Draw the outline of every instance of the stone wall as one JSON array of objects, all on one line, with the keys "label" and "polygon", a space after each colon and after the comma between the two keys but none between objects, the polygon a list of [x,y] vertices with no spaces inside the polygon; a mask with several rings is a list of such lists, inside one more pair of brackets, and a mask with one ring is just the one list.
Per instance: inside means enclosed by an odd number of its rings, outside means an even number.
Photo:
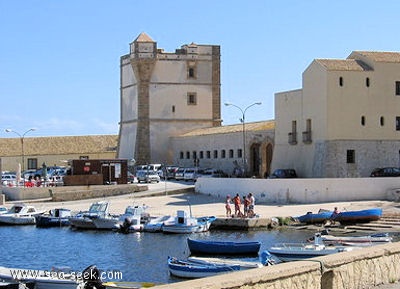
[{"label": "stone wall", "polygon": [[196,181],[195,188],[196,192],[215,196],[223,199],[228,194],[232,195],[236,193],[243,195],[252,192],[256,199],[256,203],[271,204],[302,204],[332,202],[353,201],[380,200],[390,200],[395,201],[399,200],[400,190],[400,179],[393,176],[393,178],[331,178],[309,179],[252,179],[252,180],[241,178],[200,178]]},{"label": "stone wall", "polygon": [[309,259],[304,261],[289,262],[266,267],[236,272],[212,277],[169,284],[153,287],[156,289],[179,289],[183,288],[202,289],[246,289],[250,288],[257,289],[351,289],[371,288],[381,284],[388,284],[400,281],[400,243],[396,242],[394,243],[363,248],[352,252],[346,252],[334,254],[327,256]]}]

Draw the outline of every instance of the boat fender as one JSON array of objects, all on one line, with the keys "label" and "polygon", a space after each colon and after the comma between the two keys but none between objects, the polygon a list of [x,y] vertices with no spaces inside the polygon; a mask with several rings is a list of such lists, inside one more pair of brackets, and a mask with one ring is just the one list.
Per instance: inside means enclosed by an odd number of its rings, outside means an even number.
[{"label": "boat fender", "polygon": [[270,226],[271,228],[275,228],[279,226],[279,219],[275,217],[271,218]]}]

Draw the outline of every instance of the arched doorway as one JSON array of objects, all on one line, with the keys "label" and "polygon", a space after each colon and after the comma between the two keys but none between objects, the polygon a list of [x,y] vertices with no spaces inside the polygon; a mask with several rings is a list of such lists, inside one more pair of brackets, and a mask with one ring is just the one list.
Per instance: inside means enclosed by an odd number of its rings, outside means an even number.
[{"label": "arched doorway", "polygon": [[271,143],[268,143],[265,148],[265,152],[264,165],[265,166],[264,170],[263,177],[268,177],[271,173],[271,166],[273,151],[273,147]]},{"label": "arched doorway", "polygon": [[260,149],[260,144],[254,143],[256,144],[252,144],[250,148],[251,152],[250,157],[251,157],[250,166],[250,170],[251,176],[260,177],[260,169],[261,164]]}]

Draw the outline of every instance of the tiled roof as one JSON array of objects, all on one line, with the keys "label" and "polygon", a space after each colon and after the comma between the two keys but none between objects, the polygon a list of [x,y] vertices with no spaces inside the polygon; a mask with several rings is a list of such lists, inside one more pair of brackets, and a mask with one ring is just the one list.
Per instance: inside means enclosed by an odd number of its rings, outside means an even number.
[{"label": "tiled roof", "polygon": [[361,71],[370,70],[370,68],[361,62],[357,60],[351,59],[342,60],[336,59],[315,59],[316,62],[323,66],[328,70],[337,71]]},{"label": "tiled roof", "polygon": [[[242,132],[243,128],[243,124],[236,124],[234,125],[230,125],[214,127],[204,128],[194,130],[179,136],[180,137],[200,136],[204,135],[221,134],[234,133],[238,132]],[[245,123],[245,127],[246,131],[274,130],[275,126],[275,121],[272,120],[268,121],[253,122]]]},{"label": "tiled roof", "polygon": [[143,32],[133,41],[136,42],[154,42],[150,36],[149,36],[144,32]]},{"label": "tiled roof", "polygon": [[[116,151],[118,140],[118,135],[93,135],[88,136],[73,136],[51,137],[24,137],[24,153],[27,155],[49,155],[72,154],[96,153]],[[21,155],[21,138],[0,138],[0,156],[12,156]]]},{"label": "tiled roof", "polygon": [[389,62],[396,63],[400,62],[400,52],[388,52],[370,51],[355,51],[351,54],[359,54],[372,60],[376,62]]}]

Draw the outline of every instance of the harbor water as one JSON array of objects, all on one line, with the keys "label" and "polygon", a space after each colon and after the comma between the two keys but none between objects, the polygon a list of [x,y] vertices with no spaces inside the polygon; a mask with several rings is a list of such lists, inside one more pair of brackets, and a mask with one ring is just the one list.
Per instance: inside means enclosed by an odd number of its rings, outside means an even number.
[{"label": "harbor water", "polygon": [[128,234],[124,234],[106,231],[73,230],[68,227],[40,229],[33,226],[0,226],[2,253],[0,266],[7,267],[49,271],[53,268],[60,268],[67,267],[75,272],[79,272],[93,264],[103,271],[113,280],[164,283],[171,283],[183,280],[169,275],[167,264],[167,257],[172,256],[180,258],[185,258],[189,256],[190,252],[187,246],[187,238],[220,240],[239,241],[261,241],[261,251],[276,243],[283,242],[304,242],[314,233],[307,230],[298,230],[290,229],[280,230],[234,231],[213,231],[196,234],[170,234],[141,232]]}]

